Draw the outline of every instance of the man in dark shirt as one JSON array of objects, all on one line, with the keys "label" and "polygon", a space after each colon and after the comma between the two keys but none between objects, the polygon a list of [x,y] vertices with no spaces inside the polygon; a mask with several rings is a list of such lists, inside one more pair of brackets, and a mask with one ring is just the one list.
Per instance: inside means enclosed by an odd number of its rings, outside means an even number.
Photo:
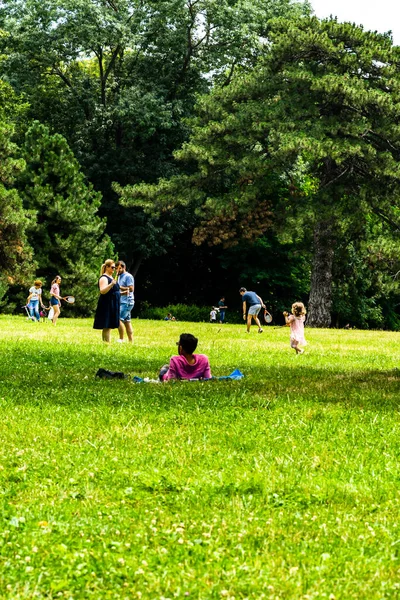
[{"label": "man in dark shirt", "polygon": [[227,308],[227,307],[225,304],[225,297],[223,297],[219,300],[218,305],[219,312],[220,318],[220,322],[221,324],[224,323],[225,319],[225,312]]},{"label": "man in dark shirt", "polygon": [[252,318],[253,318],[258,326],[258,332],[262,334],[263,330],[261,324],[258,318],[258,315],[262,307],[265,308],[263,301],[256,293],[251,291],[247,291],[243,286],[239,291],[239,292],[242,297],[243,307],[243,319],[246,320],[247,318],[247,333],[250,333],[251,322]]}]

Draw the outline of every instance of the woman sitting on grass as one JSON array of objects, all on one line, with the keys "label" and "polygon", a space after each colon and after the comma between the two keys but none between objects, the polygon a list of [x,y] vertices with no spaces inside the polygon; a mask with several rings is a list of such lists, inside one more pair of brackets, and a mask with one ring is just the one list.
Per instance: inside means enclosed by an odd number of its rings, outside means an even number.
[{"label": "woman sitting on grass", "polygon": [[201,354],[193,354],[198,344],[198,339],[191,334],[180,334],[180,338],[177,343],[179,356],[175,356],[171,357],[169,365],[165,365],[160,369],[159,377],[161,381],[166,381],[170,379],[207,379],[211,378],[211,374],[208,356]]}]

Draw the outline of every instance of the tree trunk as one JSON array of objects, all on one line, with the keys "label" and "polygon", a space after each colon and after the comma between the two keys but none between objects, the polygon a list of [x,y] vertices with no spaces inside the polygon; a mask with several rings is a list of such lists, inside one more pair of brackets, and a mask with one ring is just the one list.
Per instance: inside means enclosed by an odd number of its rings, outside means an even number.
[{"label": "tree trunk", "polygon": [[138,271],[141,265],[143,260],[143,256],[139,256],[139,257],[134,263],[131,267],[129,272],[134,276],[132,277],[136,277]]},{"label": "tree trunk", "polygon": [[331,323],[332,281],[332,272],[334,253],[334,244],[333,227],[332,222],[322,220],[317,223],[314,232],[314,253],[311,280],[311,285],[309,301],[307,325],[311,327],[329,327]]}]

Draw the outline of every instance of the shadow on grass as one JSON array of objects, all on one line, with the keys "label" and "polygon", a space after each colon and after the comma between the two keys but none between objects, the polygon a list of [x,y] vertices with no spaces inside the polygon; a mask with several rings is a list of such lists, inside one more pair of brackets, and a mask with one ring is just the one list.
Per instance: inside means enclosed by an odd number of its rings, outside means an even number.
[{"label": "shadow on grass", "polygon": [[[94,379],[99,367],[122,371],[130,375],[137,374],[156,378],[160,362],[156,357],[149,360],[131,355],[91,355],[79,356],[73,348],[67,350],[63,349],[58,352],[41,351],[35,354],[23,354],[11,351],[3,360],[0,393],[17,402],[27,401],[37,395],[38,387],[48,402],[66,404],[91,402],[101,400],[116,404],[150,402],[164,410],[171,408],[171,402],[187,410],[202,408],[217,411],[228,405],[237,409],[272,410],[283,403],[340,403],[349,408],[353,406],[377,410],[394,410],[400,406],[400,370],[396,368],[391,370],[334,370],[301,364],[290,367],[286,365],[251,367],[242,381],[181,382],[170,382],[163,384],[134,384],[131,378],[123,381]],[[228,374],[230,368],[218,368],[217,374]]]},{"label": "shadow on grass", "polygon": [[297,367],[289,369],[285,366],[258,370],[259,380],[252,378],[248,380],[247,385],[248,390],[256,395],[265,394],[276,398],[287,397],[288,399],[301,401],[308,400],[326,403],[346,403],[377,408],[398,408],[400,404],[400,370],[396,368],[389,370],[337,370],[333,371],[322,368],[306,366]]}]

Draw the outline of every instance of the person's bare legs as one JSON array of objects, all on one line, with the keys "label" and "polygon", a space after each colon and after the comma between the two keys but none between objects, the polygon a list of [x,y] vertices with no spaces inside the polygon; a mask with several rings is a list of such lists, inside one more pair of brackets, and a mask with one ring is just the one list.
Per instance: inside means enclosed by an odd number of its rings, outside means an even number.
[{"label": "person's bare legs", "polygon": [[128,340],[131,344],[133,341],[133,330],[132,326],[131,321],[128,321],[124,323],[128,338]]},{"label": "person's bare legs", "polygon": [[253,317],[258,327],[258,330],[259,332],[263,330],[262,329],[260,321],[258,317],[258,315],[253,315]]},{"label": "person's bare legs", "polygon": [[60,314],[60,306],[58,305],[53,305],[53,312],[54,312],[52,321],[53,325],[56,325],[57,320]]},{"label": "person's bare legs", "polygon": [[131,344],[133,341],[133,330],[132,325],[130,321],[120,321],[118,329],[119,331],[119,337],[120,341],[124,341],[124,332],[126,331],[128,338],[128,340]]},{"label": "person's bare legs", "polygon": [[252,320],[252,315],[248,314],[247,317],[247,332],[250,333],[251,322]]},{"label": "person's bare legs", "polygon": [[304,349],[300,348],[298,341],[294,340],[291,342],[291,346],[296,352],[296,354],[302,354],[304,353]]},{"label": "person's bare legs", "polygon": [[111,335],[111,329],[109,328],[107,328],[102,330],[102,338],[103,342],[110,343]]}]

